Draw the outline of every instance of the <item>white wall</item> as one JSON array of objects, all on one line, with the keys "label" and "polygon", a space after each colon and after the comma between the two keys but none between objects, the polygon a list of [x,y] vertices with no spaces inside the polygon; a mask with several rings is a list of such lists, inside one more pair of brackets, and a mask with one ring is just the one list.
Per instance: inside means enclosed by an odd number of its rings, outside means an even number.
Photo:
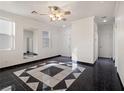
[{"label": "white wall", "polygon": [[[11,13],[5,12],[0,10],[0,17],[8,18],[10,20],[15,21],[15,27],[16,25],[15,31],[16,29],[15,34],[15,49],[13,50],[7,51],[9,50],[0,50],[0,68],[3,67],[19,64],[35,60],[45,58],[52,56],[59,55],[60,53],[60,45],[59,38],[61,34],[60,33],[60,28],[54,27],[50,25],[34,20],[29,18],[16,15]],[[37,37],[35,37],[37,41],[35,45],[38,47],[36,50],[38,54],[38,56],[33,58],[27,59],[23,59],[23,30],[25,29],[35,29]],[[51,39],[52,45],[50,48],[42,48],[42,31],[49,31],[51,35]]]},{"label": "white wall", "polygon": [[[113,25],[113,60],[115,60],[115,31],[116,33],[115,22]],[[116,64],[115,65],[116,67]]]},{"label": "white wall", "polygon": [[94,62],[94,17],[88,17],[90,18],[86,18],[75,21],[72,23],[71,39],[72,57],[73,60],[76,60],[84,62],[93,64]]},{"label": "white wall", "polygon": [[112,58],[113,56],[113,24],[98,24],[98,43],[99,49],[98,53],[99,57],[101,57]]},{"label": "white wall", "polygon": [[98,58],[98,32],[97,25],[98,24],[94,23],[94,60],[95,62]]},{"label": "white wall", "polygon": [[71,27],[70,26],[62,29],[64,30],[62,31],[61,32],[61,41],[60,39],[61,43],[61,55],[64,56],[71,57]]},{"label": "white wall", "polygon": [[123,84],[124,86],[124,2],[119,2],[121,3],[117,3],[116,11],[115,12],[116,19],[115,23],[116,21],[115,26],[115,30],[116,28],[115,35],[115,61],[117,68],[119,74]]}]

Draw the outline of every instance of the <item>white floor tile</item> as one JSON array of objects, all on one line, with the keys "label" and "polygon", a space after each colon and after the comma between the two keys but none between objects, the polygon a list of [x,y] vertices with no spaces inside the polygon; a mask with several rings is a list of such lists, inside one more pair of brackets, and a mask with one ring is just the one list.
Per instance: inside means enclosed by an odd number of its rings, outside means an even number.
[{"label": "white floor tile", "polygon": [[35,91],[36,91],[39,84],[39,82],[34,82],[32,83],[27,83],[27,85]]},{"label": "white floor tile", "polygon": [[22,81],[26,83],[29,78],[29,76],[25,77],[19,77]]},{"label": "white floor tile", "polygon": [[76,80],[74,79],[68,79],[70,80],[65,80],[65,81],[67,88]]},{"label": "white floor tile", "polygon": [[9,86],[1,90],[0,91],[12,91],[12,86]]},{"label": "white floor tile", "polygon": [[72,74],[76,77],[74,78],[78,78],[79,77],[81,73],[74,73]]},{"label": "white floor tile", "polygon": [[17,76],[20,76],[25,70],[24,68],[23,70],[20,70],[13,73]]}]

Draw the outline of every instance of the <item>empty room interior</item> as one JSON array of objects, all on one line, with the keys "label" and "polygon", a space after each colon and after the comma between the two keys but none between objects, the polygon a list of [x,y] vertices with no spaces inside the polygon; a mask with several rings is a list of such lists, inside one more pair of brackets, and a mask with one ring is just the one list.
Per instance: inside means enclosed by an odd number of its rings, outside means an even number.
[{"label": "empty room interior", "polygon": [[5,1],[0,1],[0,91],[123,91],[124,89],[124,25],[124,1]]}]

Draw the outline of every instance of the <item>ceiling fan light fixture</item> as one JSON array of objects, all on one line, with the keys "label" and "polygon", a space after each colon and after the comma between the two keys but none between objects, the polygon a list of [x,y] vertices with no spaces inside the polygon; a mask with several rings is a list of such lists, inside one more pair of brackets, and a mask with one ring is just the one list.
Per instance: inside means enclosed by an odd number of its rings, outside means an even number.
[{"label": "ceiling fan light fixture", "polygon": [[54,17],[52,17],[52,21],[55,21],[57,19]]},{"label": "ceiling fan light fixture", "polygon": [[51,18],[55,17],[51,14],[48,16]]},{"label": "ceiling fan light fixture", "polygon": [[65,11],[57,6],[48,6],[48,7],[50,11],[48,14],[42,14],[35,11],[30,12],[33,14],[46,15],[48,15],[50,17],[51,21],[61,20],[66,21],[66,20],[65,16],[68,15],[72,14],[71,13],[70,11]]},{"label": "ceiling fan light fixture", "polygon": [[61,16],[60,18],[59,16],[58,20],[62,20]]}]

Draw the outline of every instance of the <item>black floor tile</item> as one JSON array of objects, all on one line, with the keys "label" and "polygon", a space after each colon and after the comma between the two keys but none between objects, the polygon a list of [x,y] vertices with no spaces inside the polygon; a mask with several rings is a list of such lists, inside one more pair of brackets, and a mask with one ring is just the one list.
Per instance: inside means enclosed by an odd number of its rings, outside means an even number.
[{"label": "black floor tile", "polygon": [[18,83],[15,81],[11,81],[10,79],[10,81],[2,83],[0,83],[0,90],[4,89],[10,86],[12,91],[25,91],[26,89]]},{"label": "black floor tile", "polygon": [[51,90],[51,88],[45,84],[40,82],[38,86],[37,91],[47,91]]},{"label": "black floor tile", "polygon": [[54,90],[65,89],[67,88],[66,85],[65,81],[63,79],[60,83],[59,81],[59,84],[58,84],[53,88]]},{"label": "black floor tile", "polygon": [[61,73],[59,72],[63,71],[63,69],[52,66],[47,68],[43,70],[40,71],[42,72],[49,75],[53,77],[54,76],[58,73]]}]

